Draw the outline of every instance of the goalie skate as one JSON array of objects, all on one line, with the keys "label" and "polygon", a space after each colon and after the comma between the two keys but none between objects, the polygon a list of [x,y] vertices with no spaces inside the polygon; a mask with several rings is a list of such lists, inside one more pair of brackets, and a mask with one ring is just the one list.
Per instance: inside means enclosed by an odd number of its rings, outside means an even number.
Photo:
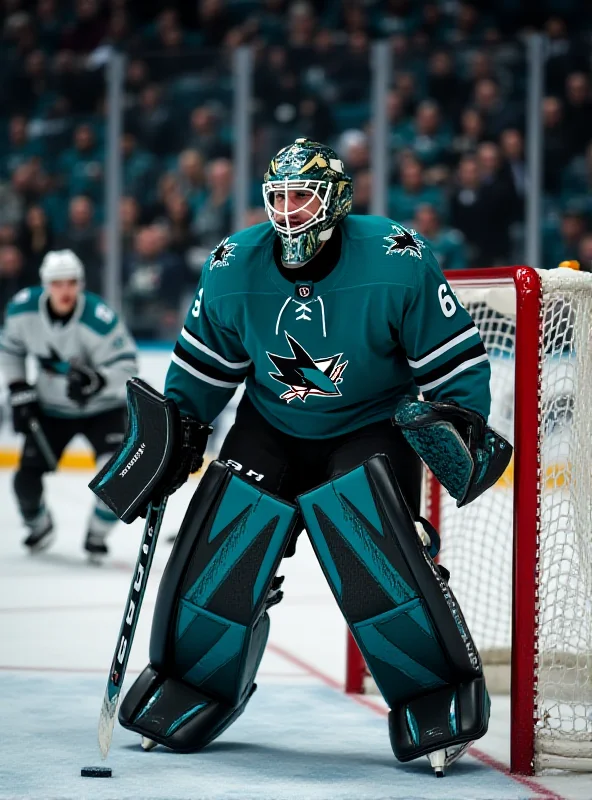
[{"label": "goalie skate", "polygon": [[435,775],[439,778],[444,777],[446,768],[460,759],[474,742],[468,742],[460,745],[434,751],[428,754],[427,757],[434,771]]}]

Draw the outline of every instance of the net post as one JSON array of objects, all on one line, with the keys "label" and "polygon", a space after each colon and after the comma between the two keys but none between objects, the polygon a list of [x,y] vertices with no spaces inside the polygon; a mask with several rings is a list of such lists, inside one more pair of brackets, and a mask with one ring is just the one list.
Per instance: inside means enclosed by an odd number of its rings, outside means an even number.
[{"label": "net post", "polygon": [[347,634],[346,655],[346,674],[345,689],[346,693],[355,694],[360,694],[364,692],[364,682],[367,670],[365,661],[351,633],[348,628]]},{"label": "net post", "polygon": [[517,308],[515,373],[515,430],[514,531],[513,576],[511,706],[511,772],[529,775],[534,774],[535,714],[537,690],[536,678],[538,608],[537,598],[541,468],[540,453],[540,437],[541,413],[540,404],[542,357],[541,281],[535,270],[529,267],[517,267],[514,274]]}]

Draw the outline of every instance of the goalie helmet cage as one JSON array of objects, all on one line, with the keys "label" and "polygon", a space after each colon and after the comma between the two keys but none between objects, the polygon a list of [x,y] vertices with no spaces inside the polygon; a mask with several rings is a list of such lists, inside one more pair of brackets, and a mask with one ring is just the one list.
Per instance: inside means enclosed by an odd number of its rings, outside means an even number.
[{"label": "goalie helmet cage", "polygon": [[[451,287],[477,324],[491,361],[492,409],[488,423],[514,444],[514,459],[497,485],[461,510],[427,471],[423,511],[442,535],[441,562],[452,572],[450,581],[482,657],[491,693],[511,691],[511,772],[533,775],[548,767],[592,771],[592,275],[563,268],[546,271],[520,266],[447,273]],[[353,638],[348,634],[346,692],[372,691],[372,681]]]}]

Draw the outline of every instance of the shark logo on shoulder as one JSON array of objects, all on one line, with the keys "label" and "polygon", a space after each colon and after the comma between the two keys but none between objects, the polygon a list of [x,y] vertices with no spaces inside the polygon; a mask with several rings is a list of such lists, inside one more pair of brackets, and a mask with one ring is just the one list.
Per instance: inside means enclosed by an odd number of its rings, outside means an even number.
[{"label": "shark logo on shoulder", "polygon": [[290,388],[279,397],[289,403],[298,397],[304,403],[309,395],[329,397],[341,396],[341,392],[337,386],[342,380],[342,375],[349,361],[341,361],[342,353],[319,359],[313,359],[305,349],[292,337],[285,330],[284,332],[293,357],[286,357],[267,352],[268,357],[278,372],[269,372],[270,377]]}]

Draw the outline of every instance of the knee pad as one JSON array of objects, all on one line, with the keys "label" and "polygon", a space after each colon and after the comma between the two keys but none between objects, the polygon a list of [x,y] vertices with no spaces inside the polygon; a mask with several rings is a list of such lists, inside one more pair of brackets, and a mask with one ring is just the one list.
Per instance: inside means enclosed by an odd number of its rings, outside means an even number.
[{"label": "knee pad", "polygon": [[[416,698],[482,679],[481,662],[458,604],[445,579],[420,539],[413,519],[385,456],[375,456],[356,469],[298,498],[310,539],[335,596],[381,693],[394,712]],[[488,708],[477,709],[478,724],[471,727],[471,738],[477,738],[487,730]],[[415,749],[410,759],[422,754]],[[430,749],[440,747],[437,741]]]},{"label": "knee pad", "polygon": [[268,638],[269,620],[265,609],[277,599],[277,593],[267,602],[274,577],[291,535],[296,517],[295,508],[246,482],[223,463],[215,461],[206,471],[189,506],[161,581],[154,613],[150,645],[150,663],[128,692],[121,706],[119,718],[123,726],[180,752],[198,751],[222,732],[242,711],[255,688],[254,680]]}]

